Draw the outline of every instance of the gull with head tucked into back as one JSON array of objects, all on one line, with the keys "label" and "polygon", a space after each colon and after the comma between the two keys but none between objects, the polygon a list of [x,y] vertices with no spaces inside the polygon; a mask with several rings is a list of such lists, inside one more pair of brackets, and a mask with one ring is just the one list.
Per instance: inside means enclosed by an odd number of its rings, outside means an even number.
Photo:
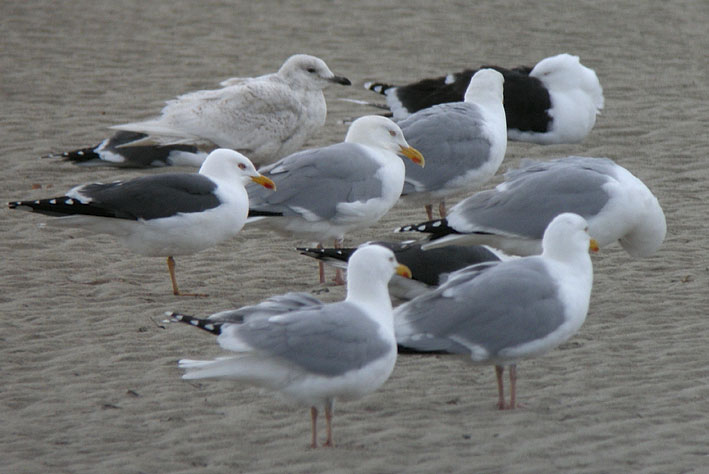
[{"label": "gull with head tucked into back", "polygon": [[[357,118],[350,126],[344,142],[329,146],[301,151],[259,170],[266,176],[272,179],[279,188],[275,193],[264,193],[255,186],[248,186],[251,209],[258,212],[270,212],[280,214],[274,217],[259,216],[248,219],[247,223],[264,225],[287,235],[291,234],[321,243],[334,238],[336,247],[340,247],[345,234],[353,230],[371,226],[389,211],[399,199],[404,184],[405,169],[399,153],[420,166],[424,166],[424,157],[407,143],[400,128],[390,119],[375,115]],[[320,282],[325,282],[321,265]],[[336,282],[342,283],[339,271]]]},{"label": "gull with head tucked into back", "polygon": [[[311,447],[317,447],[317,406],[324,406],[327,432],[325,446],[333,446],[332,421],[335,399],[357,399],[378,389],[389,377],[395,364],[397,353],[393,327],[392,308],[386,285],[393,274],[411,275],[407,268],[397,263],[393,253],[384,247],[372,245],[359,249],[350,259],[348,267],[347,297],[344,301],[330,304],[315,304],[296,298],[286,298],[283,304],[268,304],[258,315],[248,318],[249,311],[217,313],[207,320],[176,313],[167,313],[172,319],[198,327],[219,336],[217,341],[221,347],[237,354],[208,361],[180,359],[179,366],[186,370],[184,379],[227,378],[276,391],[300,404],[311,407]],[[257,312],[260,304],[251,308]]]},{"label": "gull with head tucked into back", "polygon": [[218,149],[208,155],[198,173],[174,173],[146,176],[124,181],[85,184],[72,189],[63,196],[46,199],[11,202],[8,207],[58,217],[47,222],[53,225],[82,228],[92,232],[114,235],[127,247],[141,255],[166,257],[174,295],[189,295],[180,292],[176,281],[174,256],[192,254],[213,246],[236,235],[244,225],[248,212],[248,196],[244,186],[249,181],[272,190],[276,187],[271,180],[258,173],[249,159],[234,150]]},{"label": "gull with head tucked into back", "polygon": [[[543,144],[579,143],[590,133],[604,104],[603,90],[595,72],[581,63],[578,56],[564,53],[542,59],[534,67],[522,66],[509,69],[505,67],[486,65],[481,68],[492,68],[503,74],[505,80],[504,91],[504,102],[509,140]],[[466,69],[460,72],[400,86],[369,82],[365,84],[366,88],[384,95],[395,120],[399,121],[417,111],[440,103],[455,102],[462,100],[470,79],[478,70]]]},{"label": "gull with head tucked into back", "polygon": [[430,236],[429,241],[422,244],[424,250],[452,244],[468,244],[489,245],[510,254],[521,255],[539,254],[542,250],[542,237],[545,229],[554,217],[564,212],[572,212],[580,215],[588,221],[590,231],[602,248],[617,241],[632,257],[646,257],[655,253],[662,244],[667,230],[664,213],[657,199],[644,183],[626,169],[606,158],[578,157],[573,156],[544,162],[523,160],[519,169],[510,170],[505,175],[505,181],[493,189],[478,192],[456,204],[446,218],[400,227],[399,232],[423,232]]},{"label": "gull with head tucked into back", "polygon": [[[465,267],[478,263],[500,260],[500,256],[484,246],[467,245],[463,246],[452,245],[425,251],[421,249],[421,244],[413,241],[370,241],[361,245],[375,244],[383,246],[393,251],[398,261],[408,267],[412,274],[410,278],[400,278],[394,275],[389,284],[389,291],[393,300],[409,300],[445,282],[452,273]],[[347,261],[357,249],[353,248],[311,248],[305,247],[296,249],[302,254],[339,268],[346,268]]]}]

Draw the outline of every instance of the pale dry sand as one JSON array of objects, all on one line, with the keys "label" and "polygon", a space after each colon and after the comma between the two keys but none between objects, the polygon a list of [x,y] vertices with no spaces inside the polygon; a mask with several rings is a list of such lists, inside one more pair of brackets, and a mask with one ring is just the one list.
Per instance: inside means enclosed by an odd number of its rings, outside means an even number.
[{"label": "pale dry sand", "polygon": [[[161,328],[162,312],[173,309],[204,315],[287,291],[317,289],[314,264],[292,250],[298,242],[249,229],[233,241],[178,261],[178,277],[184,289],[211,293],[208,299],[173,298],[163,259],[140,258],[119,247],[111,237],[38,227],[44,218],[5,209],[0,230],[2,254],[0,428],[0,471],[9,473],[308,472],[706,472],[709,468],[709,322],[709,244],[707,239],[709,126],[708,3],[688,1],[483,2],[419,1],[388,7],[377,1],[246,2],[36,1],[12,0],[0,4],[0,55],[2,200],[48,197],[85,181],[137,176],[140,171],[82,170],[38,155],[96,143],[107,135],[106,126],[151,116],[168,99],[185,91],[214,87],[226,77],[271,72],[291,53],[307,52],[324,58],[335,72],[351,78],[354,88],[331,87],[327,92],[330,110],[327,126],[309,146],[339,142],[347,131],[343,120],[370,112],[336,97],[377,98],[361,89],[364,80],[381,79],[403,82],[483,63],[523,65],[560,52],[572,52],[597,71],[605,90],[606,108],[583,145],[545,147],[511,142],[503,168],[516,165],[520,157],[556,157],[571,154],[611,157],[643,179],[661,200],[670,229],[662,250],[652,258],[633,261],[616,245],[593,257],[596,275],[589,318],[577,336],[550,355],[519,364],[519,396],[526,407],[513,412],[496,412],[493,370],[445,357],[400,357],[393,376],[381,390],[360,401],[338,404],[335,422],[336,449],[310,450],[308,411],[225,381],[191,383],[181,380],[175,361],[181,357],[211,357],[222,353],[209,335],[178,325]],[[350,236],[353,244],[377,236],[389,237],[392,227],[422,219],[423,210],[401,204],[374,228]],[[326,298],[341,298],[342,289],[333,289]]]}]

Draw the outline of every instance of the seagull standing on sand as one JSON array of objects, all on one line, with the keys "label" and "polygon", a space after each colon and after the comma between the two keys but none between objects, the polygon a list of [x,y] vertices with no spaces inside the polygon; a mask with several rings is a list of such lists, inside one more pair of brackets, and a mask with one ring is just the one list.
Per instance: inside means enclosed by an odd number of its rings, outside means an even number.
[{"label": "seagull standing on sand", "polygon": [[424,250],[452,244],[459,245],[471,244],[488,245],[514,255],[531,255],[541,253],[543,232],[555,216],[565,212],[572,212],[580,215],[588,221],[591,234],[604,247],[617,241],[633,257],[645,257],[654,254],[662,244],[666,233],[666,223],[663,211],[657,199],[644,183],[628,171],[607,158],[567,157],[545,162],[523,160],[519,169],[507,171],[505,181],[493,189],[479,192],[461,201],[452,208],[447,218],[401,227],[399,232],[422,232],[430,235],[430,241],[422,244]]},{"label": "seagull standing on sand", "polygon": [[[580,143],[591,131],[604,104],[603,90],[596,74],[593,70],[580,63],[579,57],[564,53],[541,60],[532,68],[523,66],[511,69],[495,66],[482,66],[499,71],[505,77],[504,100],[509,140],[543,144]],[[364,87],[387,96],[386,100],[395,120],[399,121],[417,111],[437,104],[462,100],[470,79],[478,70],[467,69],[461,72],[400,86],[368,82]]]},{"label": "seagull standing on sand", "polygon": [[[435,290],[414,299],[395,309],[395,327],[397,342],[402,347],[422,352],[438,351],[469,356],[473,362],[495,365],[498,388],[498,409],[516,408],[516,363],[522,359],[544,354],[566,341],[578,331],[585,320],[589,305],[593,276],[589,250],[598,250],[597,243],[589,237],[587,221],[575,214],[565,213],[554,218],[544,234],[542,254],[498,263],[486,263],[469,267],[451,275],[448,281]],[[510,385],[510,402],[506,405],[502,378],[505,365],[509,367]]]},{"label": "seagull standing on sand", "polygon": [[174,256],[192,254],[213,246],[236,235],[244,225],[248,212],[248,198],[244,184],[252,181],[271,190],[275,189],[274,182],[260,174],[246,157],[232,150],[218,149],[208,155],[198,173],[176,173],[147,176],[125,181],[85,184],[71,189],[64,196],[46,199],[11,202],[8,207],[59,217],[47,222],[53,225],[82,228],[92,232],[114,235],[127,247],[139,254],[149,256],[166,256],[174,295],[191,295],[180,292],[176,281]]},{"label": "seagull standing on sand", "polygon": [[[296,151],[325,124],[327,110],[323,90],[332,83],[351,85],[347,78],[335,75],[320,58],[303,54],[296,54],[287,59],[277,72],[252,78],[234,78],[224,81],[221,89],[196,91],[182,95],[168,102],[159,117],[149,120],[118,125],[110,128],[139,134],[130,142],[122,135],[118,147],[111,147],[105,142],[95,148],[78,150],[62,154],[65,159],[81,164],[102,164],[126,167],[162,166],[176,164],[199,164],[204,155],[197,150],[185,149],[184,145],[198,145],[211,149],[218,147],[234,149],[248,156],[259,167]],[[144,146],[139,154],[120,151],[131,146]]]},{"label": "seagull standing on sand", "polygon": [[[391,209],[399,198],[404,184],[405,172],[404,164],[397,154],[405,156],[420,166],[424,166],[424,157],[407,143],[400,128],[390,119],[379,116],[365,116],[357,119],[351,124],[344,142],[325,147],[306,150],[287,157],[259,171],[274,181],[279,191],[266,193],[254,186],[246,187],[249,193],[251,210],[283,214],[273,217],[250,217],[246,223],[256,223],[267,226],[286,235],[293,234],[299,237],[308,238],[321,244],[329,239],[335,239],[335,247],[340,247],[346,233],[359,228],[365,228],[375,223]],[[320,270],[320,282],[325,283],[322,264]],[[337,272],[336,283],[342,283],[341,275]]]},{"label": "seagull standing on sand", "polygon": [[200,319],[176,313],[167,313],[172,319],[193,325],[217,335],[220,347],[238,354],[209,361],[179,360],[179,366],[186,370],[184,379],[215,378],[228,378],[276,391],[303,405],[311,407],[311,447],[317,447],[317,426],[318,406],[324,406],[325,410],[327,436],[324,446],[333,446],[332,423],[335,399],[357,399],[376,390],[389,378],[395,363],[397,353],[393,327],[392,308],[387,290],[387,283],[394,273],[405,275],[411,273],[404,266],[397,264],[393,253],[384,247],[372,245],[359,250],[350,258],[346,300],[340,302],[284,312],[284,314],[267,313],[255,318],[245,320],[237,314],[231,321],[224,313],[217,313],[214,319]]},{"label": "seagull standing on sand", "polygon": [[455,102],[436,105],[414,113],[398,123],[408,143],[420,151],[428,159],[425,171],[406,162],[406,177],[402,195],[406,198],[425,203],[426,212],[429,219],[433,219],[431,200],[439,200],[439,213],[441,217],[446,217],[445,198],[454,193],[479,187],[494,176],[503,160],[507,145],[507,133],[503,100],[503,75],[491,69],[481,69],[471,79],[465,93],[463,102]]}]

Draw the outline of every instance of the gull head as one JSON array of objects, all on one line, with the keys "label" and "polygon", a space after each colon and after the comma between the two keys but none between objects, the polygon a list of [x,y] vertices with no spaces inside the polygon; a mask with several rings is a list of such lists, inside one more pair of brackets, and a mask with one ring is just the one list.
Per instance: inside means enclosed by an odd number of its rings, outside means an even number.
[{"label": "gull head", "polygon": [[385,149],[394,153],[402,155],[422,167],[426,164],[423,155],[417,150],[408,144],[400,127],[393,121],[385,117],[377,115],[367,115],[359,118],[352,122],[346,135],[345,142],[358,144]]},{"label": "gull head", "polygon": [[345,77],[334,74],[323,60],[314,56],[303,54],[297,54],[288,58],[277,73],[289,81],[298,84],[306,89],[317,90],[322,90],[330,84],[335,83],[343,85],[351,85],[351,82]]},{"label": "gull head", "polygon": [[592,239],[588,232],[588,222],[582,217],[573,213],[562,213],[555,217],[547,227],[544,233],[542,243],[543,255],[547,257],[555,258],[559,260],[575,259],[577,255],[585,255],[587,259],[589,250],[594,251],[598,251],[598,244],[595,239]]},{"label": "gull head", "polygon": [[244,186],[252,181],[268,189],[275,190],[276,186],[272,180],[260,174],[256,169],[252,162],[244,155],[234,150],[224,148],[220,148],[211,152],[205,159],[199,172],[211,178],[231,178],[238,179]]}]

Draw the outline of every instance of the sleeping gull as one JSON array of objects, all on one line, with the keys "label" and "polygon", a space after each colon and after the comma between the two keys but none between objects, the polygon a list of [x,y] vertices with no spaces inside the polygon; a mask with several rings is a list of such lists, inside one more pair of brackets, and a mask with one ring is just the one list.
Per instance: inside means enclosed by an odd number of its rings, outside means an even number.
[{"label": "sleeping gull", "polygon": [[[397,261],[407,266],[411,271],[411,278],[403,278],[395,276],[389,281],[389,291],[391,296],[399,300],[409,300],[445,282],[450,274],[455,271],[474,264],[491,261],[499,261],[501,257],[486,247],[477,245],[465,246],[452,245],[426,251],[421,249],[421,244],[411,241],[400,242],[382,241],[372,241],[361,245],[377,244],[393,250]],[[346,268],[347,261],[357,249],[353,248],[297,248],[302,254],[341,268]]]},{"label": "sleeping gull", "polygon": [[[588,134],[595,124],[596,116],[604,106],[603,90],[594,71],[580,63],[579,57],[564,53],[543,59],[533,67],[520,67],[509,69],[497,66],[482,66],[498,70],[505,77],[504,94],[504,105],[506,113],[509,140],[531,142],[541,144],[580,143]],[[365,87],[386,96],[387,103],[396,121],[401,120],[410,114],[436,104],[462,100],[470,79],[477,70],[467,69],[461,72],[431,79],[426,79],[405,86],[394,86],[381,83],[366,83]]]},{"label": "sleeping gull", "polygon": [[209,319],[200,319],[175,313],[168,313],[173,319],[193,325],[218,335],[217,341],[222,348],[235,352],[235,356],[219,358],[211,361],[179,360],[179,366],[187,370],[182,378],[191,379],[221,377],[240,381],[279,392],[300,404],[311,407],[311,447],[317,447],[317,406],[325,405],[327,438],[323,446],[333,446],[332,419],[335,399],[357,399],[376,390],[389,378],[396,360],[396,344],[393,327],[392,310],[386,285],[393,274],[409,274],[408,269],[397,263],[392,251],[372,244],[359,250],[350,258],[347,296],[344,301],[330,304],[308,306],[279,314],[268,309],[261,316],[245,320],[238,316],[230,318],[220,313]]},{"label": "sleeping gull", "polygon": [[[323,90],[331,83],[349,85],[350,81],[344,77],[335,75],[320,58],[298,53],[288,58],[277,72],[253,78],[233,78],[223,82],[221,89],[197,91],[185,94],[167,102],[159,117],[150,120],[117,125],[113,129],[142,134],[136,140],[122,143],[113,153],[97,153],[99,160],[104,160],[105,165],[139,167],[176,164],[192,164],[199,167],[200,154],[197,150],[190,158],[185,151],[177,163],[172,162],[169,156],[175,145],[197,145],[212,149],[218,147],[234,149],[248,156],[258,166],[275,161],[300,149],[305,142],[325,124],[327,110]],[[162,159],[151,145],[157,144],[169,151]],[[131,146],[144,146],[142,153],[121,150]],[[70,152],[64,155],[81,156]]]},{"label": "sleeping gull", "polygon": [[188,295],[179,291],[176,280],[174,256],[192,254],[215,245],[236,235],[244,225],[248,211],[248,198],[244,185],[251,181],[270,189],[275,189],[274,182],[258,173],[252,163],[240,153],[226,149],[217,149],[208,155],[198,173],[178,173],[151,175],[125,181],[118,181],[106,184],[98,183],[85,184],[74,188],[61,197],[9,203],[9,207],[60,217],[49,221],[50,224],[81,228],[94,232],[114,235],[127,247],[141,255],[152,256],[166,256],[174,295]]},{"label": "sleeping gull", "polygon": [[588,221],[591,234],[603,247],[617,241],[632,257],[645,257],[654,254],[663,242],[666,232],[665,216],[658,201],[645,184],[627,170],[607,158],[568,157],[545,162],[523,160],[520,168],[506,172],[505,181],[494,189],[479,192],[465,199],[452,208],[447,218],[401,227],[398,231],[415,231],[431,233],[431,241],[423,245],[424,250],[450,244],[473,244],[489,245],[508,253],[519,255],[530,255],[541,253],[541,241],[544,230],[555,216],[564,212],[572,212],[580,215]]},{"label": "sleeping gull", "polygon": [[445,217],[445,198],[453,193],[481,186],[494,176],[503,160],[507,145],[507,134],[503,101],[503,75],[491,69],[482,69],[473,76],[465,92],[464,101],[436,105],[416,112],[398,123],[408,143],[420,151],[427,159],[427,166],[425,170],[406,163],[406,176],[402,197],[425,203],[428,218],[433,219],[431,200],[439,200],[439,212],[441,217]]},{"label": "sleeping gull", "polygon": [[[395,311],[395,329],[397,341],[400,346],[422,352],[435,351],[468,355],[474,363],[495,364],[498,387],[498,409],[516,408],[516,363],[521,359],[544,354],[567,340],[578,331],[585,320],[589,305],[593,276],[589,249],[598,250],[597,243],[589,238],[587,221],[575,214],[565,213],[555,217],[544,234],[542,254],[493,264],[488,263],[472,266],[455,273],[440,287],[398,307]],[[510,385],[510,403],[506,406],[502,378],[505,365],[509,367]]]},{"label": "sleeping gull", "polygon": [[208,154],[193,145],[146,145],[124,146],[146,138],[147,134],[125,131],[118,131],[111,137],[103,140],[97,145],[58,154],[49,154],[44,158],[61,158],[78,166],[86,167],[99,166],[110,166],[122,168],[143,168],[169,166],[200,166]]},{"label": "sleeping gull", "polygon": [[[248,223],[259,223],[285,234],[294,234],[320,243],[335,238],[335,246],[340,247],[346,233],[355,229],[368,227],[380,219],[399,199],[404,182],[405,172],[404,164],[397,154],[402,154],[419,165],[424,166],[423,156],[416,150],[408,145],[400,129],[393,121],[381,116],[365,116],[357,119],[350,126],[344,142],[325,147],[301,151],[260,170],[266,176],[270,177],[278,186],[278,192],[264,193],[255,186],[248,186],[251,210],[277,212],[283,216],[249,218]],[[321,265],[320,282],[325,283]],[[338,271],[337,282],[342,282]]]}]

